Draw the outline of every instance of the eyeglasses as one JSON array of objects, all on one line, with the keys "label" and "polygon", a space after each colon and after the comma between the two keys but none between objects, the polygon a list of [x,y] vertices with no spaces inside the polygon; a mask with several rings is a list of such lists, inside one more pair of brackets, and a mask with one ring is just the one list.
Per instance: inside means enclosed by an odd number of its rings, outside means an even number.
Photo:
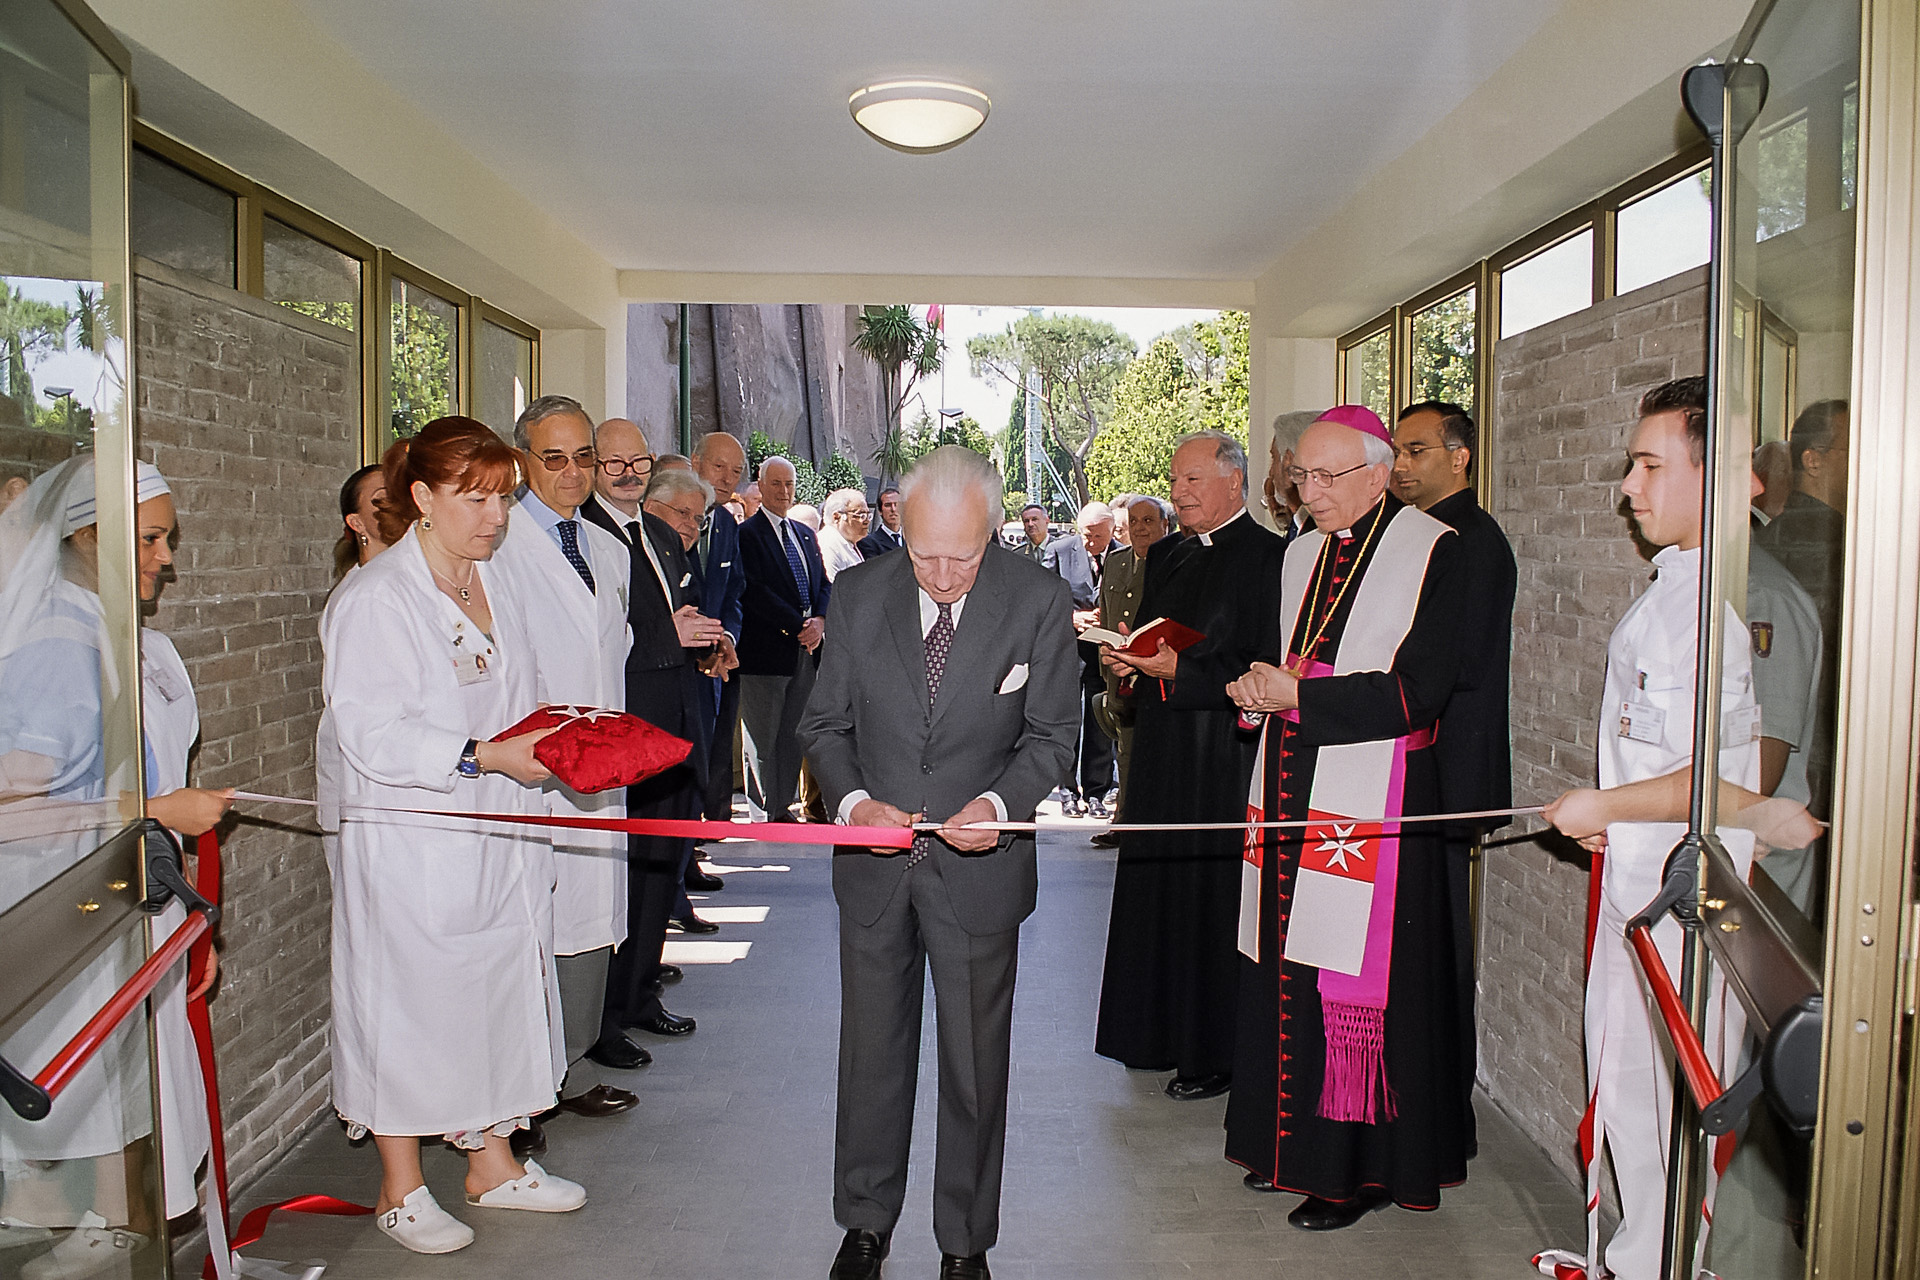
[{"label": "eyeglasses", "polygon": [[546,470],[557,472],[563,470],[571,463],[583,471],[591,472],[596,464],[597,454],[591,449],[584,449],[570,455],[556,451],[543,453],[536,455]]},{"label": "eyeglasses", "polygon": [[1436,448],[1442,448],[1449,453],[1463,447],[1448,441],[1439,446],[1433,446],[1421,443],[1410,444],[1403,447],[1396,446],[1395,450],[1396,456],[1403,454],[1412,459],[1417,461],[1424,453],[1432,451]]},{"label": "eyeglasses", "polygon": [[1290,482],[1297,487],[1304,487],[1311,481],[1316,487],[1325,488],[1330,487],[1334,480],[1370,465],[1364,462],[1337,472],[1331,472],[1323,468],[1304,469],[1296,466],[1287,469],[1285,474]]},{"label": "eyeglasses", "polygon": [[614,458],[599,459],[598,465],[611,477],[617,477],[631,471],[637,475],[650,473],[653,467],[653,460],[649,458],[630,459]]}]

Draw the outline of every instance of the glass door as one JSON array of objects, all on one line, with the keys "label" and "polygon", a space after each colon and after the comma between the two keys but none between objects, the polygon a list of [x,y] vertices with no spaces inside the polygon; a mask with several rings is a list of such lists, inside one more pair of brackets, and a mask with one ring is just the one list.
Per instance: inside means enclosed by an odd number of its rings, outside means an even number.
[{"label": "glass door", "polygon": [[0,9],[0,1055],[13,1071],[0,1112],[0,1275],[163,1276],[167,1257],[145,1006],[120,1024],[36,1119],[20,1078],[37,1075],[147,957],[139,851],[142,784],[133,521],[129,265],[127,222],[128,100],[125,52],[98,21],[67,0],[15,0]]}]

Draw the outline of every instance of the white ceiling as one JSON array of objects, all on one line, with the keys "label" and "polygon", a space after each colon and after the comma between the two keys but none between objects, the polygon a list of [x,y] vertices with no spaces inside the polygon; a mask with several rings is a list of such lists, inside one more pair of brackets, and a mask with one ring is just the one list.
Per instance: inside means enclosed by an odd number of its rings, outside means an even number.
[{"label": "white ceiling", "polygon": [[[919,0],[700,0],[675,5],[649,0],[295,0],[311,17],[486,164],[622,270],[1252,279],[1463,99],[1534,32],[1561,0],[957,0],[936,6]],[[973,139],[939,156],[904,156],[867,139],[847,114],[847,94],[867,82],[914,74],[961,80],[990,94],[993,116]]]}]

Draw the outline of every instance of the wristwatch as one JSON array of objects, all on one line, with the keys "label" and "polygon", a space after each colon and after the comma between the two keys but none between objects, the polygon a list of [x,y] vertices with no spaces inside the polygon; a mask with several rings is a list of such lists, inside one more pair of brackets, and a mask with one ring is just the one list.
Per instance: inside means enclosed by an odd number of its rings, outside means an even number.
[{"label": "wristwatch", "polygon": [[462,777],[475,778],[480,776],[482,771],[477,754],[478,740],[469,739],[463,750],[457,766],[457,771]]}]

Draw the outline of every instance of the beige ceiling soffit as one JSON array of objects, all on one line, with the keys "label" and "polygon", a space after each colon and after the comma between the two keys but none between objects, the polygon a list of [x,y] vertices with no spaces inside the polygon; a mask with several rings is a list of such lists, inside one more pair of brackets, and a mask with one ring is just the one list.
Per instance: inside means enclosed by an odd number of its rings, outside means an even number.
[{"label": "beige ceiling soffit", "polygon": [[940,301],[951,305],[1050,306],[1250,309],[1254,300],[1253,281],[1026,276],[963,276],[716,273],[624,270],[616,277],[620,295],[633,302],[868,304],[883,301]]}]

